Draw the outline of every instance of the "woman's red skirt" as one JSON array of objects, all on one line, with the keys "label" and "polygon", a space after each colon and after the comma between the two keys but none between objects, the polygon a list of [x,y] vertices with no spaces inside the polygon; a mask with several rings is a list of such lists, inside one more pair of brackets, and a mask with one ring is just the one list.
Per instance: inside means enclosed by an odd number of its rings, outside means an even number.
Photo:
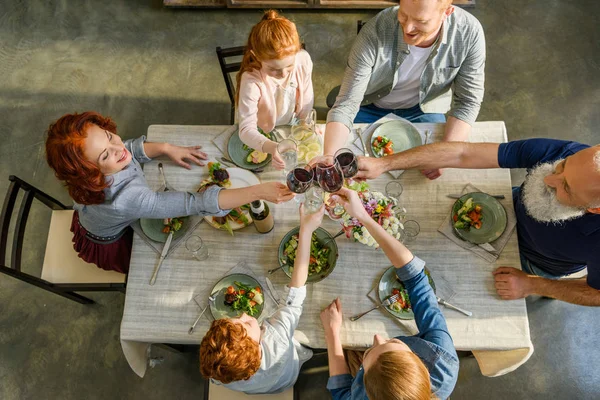
[{"label": "woman's red skirt", "polygon": [[113,270],[122,273],[128,273],[129,269],[131,254],[133,235],[133,230],[128,226],[125,231],[120,237],[110,240],[104,240],[101,238],[91,236],[87,231],[79,222],[78,212],[76,210],[73,215],[71,230],[74,235],[73,240],[74,248],[78,253],[80,258],[89,263],[92,263],[105,270]]}]

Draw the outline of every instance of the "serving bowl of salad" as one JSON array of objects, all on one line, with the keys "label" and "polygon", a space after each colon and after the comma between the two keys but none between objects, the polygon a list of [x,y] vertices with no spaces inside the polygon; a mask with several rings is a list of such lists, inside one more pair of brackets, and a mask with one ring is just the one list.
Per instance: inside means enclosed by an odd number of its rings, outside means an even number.
[{"label": "serving bowl of salad", "polygon": [[[314,283],[319,282],[327,277],[334,269],[339,255],[337,245],[331,234],[322,228],[317,228],[313,234],[310,249],[309,272],[307,283]],[[279,263],[285,273],[291,278],[294,266],[298,244],[299,226],[289,231],[282,239],[279,246]]]}]

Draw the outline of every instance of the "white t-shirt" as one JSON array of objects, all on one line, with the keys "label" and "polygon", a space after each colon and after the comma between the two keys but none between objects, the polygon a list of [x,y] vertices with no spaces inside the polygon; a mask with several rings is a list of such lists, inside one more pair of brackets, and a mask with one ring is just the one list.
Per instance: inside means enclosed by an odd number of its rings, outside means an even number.
[{"label": "white t-shirt", "polygon": [[398,80],[395,86],[388,95],[373,103],[378,107],[388,109],[405,109],[413,107],[419,103],[420,79],[426,65],[427,60],[430,54],[433,49],[433,45],[424,48],[408,45],[410,53],[400,67]]}]

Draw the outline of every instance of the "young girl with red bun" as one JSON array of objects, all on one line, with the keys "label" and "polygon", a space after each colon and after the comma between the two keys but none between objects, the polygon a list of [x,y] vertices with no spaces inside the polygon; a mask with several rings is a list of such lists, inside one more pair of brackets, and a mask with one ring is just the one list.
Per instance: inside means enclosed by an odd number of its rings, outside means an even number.
[{"label": "young girl with red bun", "polygon": [[311,78],[313,65],[309,54],[301,48],[300,39],[294,23],[272,10],[265,12],[260,22],[253,27],[250,33],[239,73],[237,75],[237,108],[239,123],[239,134],[242,141],[249,147],[273,155],[273,165],[279,169],[284,169],[284,161],[277,152],[277,142],[269,139],[260,132],[271,132],[276,125],[289,125],[294,115],[302,119],[306,118],[313,108],[314,96]]},{"label": "young girl with red bun", "polygon": [[109,118],[94,112],[86,112],[79,114],[66,114],[50,125],[47,135],[46,146],[47,160],[59,180],[64,181],[74,202],[74,213],[71,230],[74,234],[74,247],[82,259],[103,269],[128,273],[133,231],[128,225],[141,218],[154,218],[158,219],[192,215],[226,215],[230,209],[261,199],[277,203],[291,199],[293,195],[284,184],[272,182],[239,189],[223,189],[215,185],[199,193],[173,191],[155,192],[147,184],[141,166],[155,157],[166,156],[178,164],[189,169],[189,161],[201,166],[208,156],[200,150],[200,146],[182,147],[169,144],[147,142],[145,136],[123,142],[117,134],[116,124]]}]

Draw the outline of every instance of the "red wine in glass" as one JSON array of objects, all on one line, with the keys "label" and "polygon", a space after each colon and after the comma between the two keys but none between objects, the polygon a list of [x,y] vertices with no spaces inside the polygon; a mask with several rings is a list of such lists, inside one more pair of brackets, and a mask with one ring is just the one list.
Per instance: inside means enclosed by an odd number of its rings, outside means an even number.
[{"label": "red wine in glass", "polygon": [[338,163],[336,162],[331,164],[323,163],[317,163],[316,168],[317,181],[321,188],[326,191],[331,193],[339,191],[342,188],[344,180],[344,176],[342,171]]},{"label": "red wine in glass", "polygon": [[297,167],[288,173],[286,181],[289,189],[293,192],[299,194],[304,193],[308,190],[312,183],[313,179],[313,171],[308,167]]},{"label": "red wine in glass", "polygon": [[336,160],[339,164],[343,172],[344,178],[352,178],[357,174],[358,170],[358,163],[355,156],[351,150],[347,149],[340,149],[336,154]]}]

